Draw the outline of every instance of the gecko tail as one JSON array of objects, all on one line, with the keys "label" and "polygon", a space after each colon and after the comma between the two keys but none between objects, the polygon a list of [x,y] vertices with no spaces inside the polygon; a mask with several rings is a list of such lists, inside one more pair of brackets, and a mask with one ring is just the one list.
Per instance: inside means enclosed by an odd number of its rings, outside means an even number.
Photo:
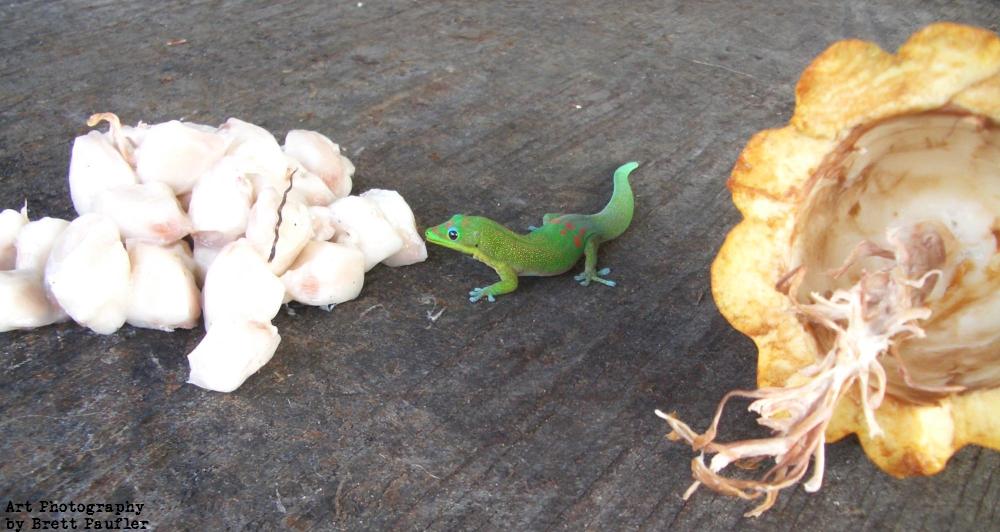
[{"label": "gecko tail", "polygon": [[629,174],[637,168],[640,163],[632,161],[625,164],[615,170],[613,178],[613,193],[607,205],[599,212],[593,216],[595,227],[605,241],[613,239],[622,234],[630,225],[634,210],[634,196],[629,181]]}]

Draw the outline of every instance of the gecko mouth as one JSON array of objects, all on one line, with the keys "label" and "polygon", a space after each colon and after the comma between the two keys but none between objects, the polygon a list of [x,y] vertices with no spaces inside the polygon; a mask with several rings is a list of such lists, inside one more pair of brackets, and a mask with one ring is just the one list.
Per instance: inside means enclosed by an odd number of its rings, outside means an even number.
[{"label": "gecko mouth", "polygon": [[425,234],[425,238],[428,242],[447,248],[467,253],[471,253],[471,248],[451,240],[440,232],[440,226],[437,226],[426,229]]}]

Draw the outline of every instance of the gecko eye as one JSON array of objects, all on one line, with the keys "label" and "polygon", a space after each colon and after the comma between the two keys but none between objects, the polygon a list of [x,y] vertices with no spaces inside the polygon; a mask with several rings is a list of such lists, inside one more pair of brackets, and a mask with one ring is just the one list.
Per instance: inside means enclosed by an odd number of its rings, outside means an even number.
[{"label": "gecko eye", "polygon": [[458,230],[455,228],[450,228],[447,233],[449,239],[453,241],[458,239],[459,233],[458,235]]}]

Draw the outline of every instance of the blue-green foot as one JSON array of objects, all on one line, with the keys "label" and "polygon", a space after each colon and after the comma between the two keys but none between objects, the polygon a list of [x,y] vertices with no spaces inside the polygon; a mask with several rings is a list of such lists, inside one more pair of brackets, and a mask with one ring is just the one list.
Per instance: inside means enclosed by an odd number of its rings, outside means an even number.
[{"label": "blue-green foot", "polygon": [[485,296],[489,302],[495,302],[495,297],[489,290],[487,286],[482,288],[478,287],[469,292],[469,301],[473,303],[477,302]]},{"label": "blue-green foot", "polygon": [[603,268],[595,272],[589,272],[585,271],[582,273],[575,276],[574,279],[579,282],[583,286],[588,286],[592,280],[610,287],[616,286],[616,282],[600,277],[607,275],[611,272],[610,268]]}]

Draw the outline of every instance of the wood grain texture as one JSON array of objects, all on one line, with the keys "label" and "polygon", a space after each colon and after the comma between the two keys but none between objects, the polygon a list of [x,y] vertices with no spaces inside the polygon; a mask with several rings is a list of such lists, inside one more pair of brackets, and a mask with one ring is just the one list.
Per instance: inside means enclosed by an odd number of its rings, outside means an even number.
[{"label": "wood grain texture", "polygon": [[[934,20],[953,20],[998,29],[1000,6],[994,2],[789,2],[779,6],[700,2],[321,2],[5,2],[0,16],[0,207],[18,207],[26,197],[33,215],[69,216],[72,212],[65,178],[70,145],[91,112],[116,111],[127,123],[181,118],[218,125],[231,115],[260,124],[280,136],[292,128],[318,129],[340,142],[358,168],[354,189],[397,188],[411,204],[422,227],[461,211],[491,216],[516,228],[531,225],[545,212],[598,210],[608,198],[611,170],[629,159],[644,163],[633,175],[637,206],[634,225],[602,250],[600,264],[611,266],[618,288],[578,287],[571,276],[522,280],[520,290],[491,304],[468,304],[465,292],[493,278],[491,270],[447,250],[432,249],[427,263],[400,269],[374,268],[359,299],[327,312],[299,307],[275,318],[283,340],[273,360],[234,394],[210,393],[187,384],[186,354],[199,342],[202,331],[163,333],[127,328],[103,337],[69,324],[0,335],[0,422],[3,431],[0,494],[12,500],[138,501],[147,505],[142,515],[160,529],[485,530],[838,529],[957,530],[1000,528],[1000,453],[967,447],[936,477],[896,480],[875,469],[853,439],[829,446],[825,486],[817,495],[790,488],[768,514],[754,521],[742,517],[749,504],[702,491],[685,503],[680,497],[690,481],[690,449],[665,440],[666,425],[653,415],[653,408],[676,410],[695,426],[704,427],[725,390],[753,385],[755,349],[717,314],[708,291],[708,264],[738,217],[724,185],[731,166],[751,133],[787,122],[799,72],[832,41],[856,36],[894,50],[913,31]],[[755,434],[750,418],[733,415],[732,437]],[[446,309],[436,323],[427,319],[431,301]]]}]

